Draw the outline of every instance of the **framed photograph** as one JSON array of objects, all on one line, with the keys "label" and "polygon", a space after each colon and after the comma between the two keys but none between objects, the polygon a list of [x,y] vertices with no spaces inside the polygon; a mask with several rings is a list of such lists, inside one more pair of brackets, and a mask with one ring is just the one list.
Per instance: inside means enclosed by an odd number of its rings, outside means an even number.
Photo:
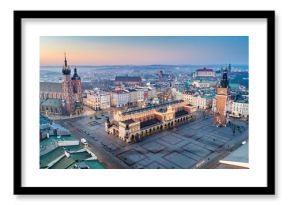
[{"label": "framed photograph", "polygon": [[14,194],[94,194],[161,195],[228,194],[275,194],[275,23],[275,11],[14,11]]}]

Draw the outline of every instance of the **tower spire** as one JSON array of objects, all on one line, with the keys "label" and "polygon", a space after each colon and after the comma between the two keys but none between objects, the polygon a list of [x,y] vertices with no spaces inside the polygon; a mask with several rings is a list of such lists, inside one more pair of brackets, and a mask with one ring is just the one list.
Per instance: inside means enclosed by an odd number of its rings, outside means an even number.
[{"label": "tower spire", "polygon": [[222,88],[228,88],[229,81],[228,80],[228,68],[227,65],[223,71],[222,78],[220,82],[221,89]]},{"label": "tower spire", "polygon": [[70,71],[71,73],[70,68],[69,66],[68,66],[66,57],[66,53],[64,53],[64,65],[62,71],[64,75],[70,75]]},{"label": "tower spire", "polygon": [[66,55],[66,51],[64,54],[65,59],[64,63],[65,61],[65,67],[67,67],[67,62]]}]

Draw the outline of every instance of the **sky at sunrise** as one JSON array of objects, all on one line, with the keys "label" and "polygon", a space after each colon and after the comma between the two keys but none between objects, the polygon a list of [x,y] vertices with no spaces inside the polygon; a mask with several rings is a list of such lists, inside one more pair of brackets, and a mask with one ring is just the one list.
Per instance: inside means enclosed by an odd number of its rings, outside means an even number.
[{"label": "sky at sunrise", "polygon": [[169,64],[176,65],[187,64],[197,65],[208,64],[228,64],[228,63],[248,65],[248,50],[249,40],[247,36],[103,36],[42,36],[40,39],[40,65],[63,65],[64,53],[66,53],[69,64],[74,65],[138,65]]}]

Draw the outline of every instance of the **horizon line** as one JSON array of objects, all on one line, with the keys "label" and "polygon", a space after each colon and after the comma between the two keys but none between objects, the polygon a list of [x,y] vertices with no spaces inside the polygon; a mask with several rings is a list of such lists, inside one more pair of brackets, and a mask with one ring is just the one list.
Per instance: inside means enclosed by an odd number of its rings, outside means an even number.
[{"label": "horizon line", "polygon": [[[101,65],[89,64],[88,65],[84,64],[72,64],[68,66],[198,66],[215,65],[229,65],[229,64],[233,66],[234,65],[244,65],[248,66],[248,64],[244,64],[240,63],[236,64],[229,63],[221,64],[217,64],[212,63],[208,64],[105,64]],[[51,64],[53,65],[46,64],[44,65],[39,65],[42,66],[64,66],[61,64],[62,65]]]}]

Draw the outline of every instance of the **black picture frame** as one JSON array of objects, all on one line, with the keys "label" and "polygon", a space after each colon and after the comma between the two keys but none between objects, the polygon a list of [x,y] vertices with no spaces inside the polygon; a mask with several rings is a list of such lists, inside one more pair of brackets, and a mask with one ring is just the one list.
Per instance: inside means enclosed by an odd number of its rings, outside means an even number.
[{"label": "black picture frame", "polygon": [[[89,194],[106,195],[110,194],[119,195],[127,194],[134,195],[206,195],[204,194],[219,195],[221,194],[226,195],[271,195],[275,194],[275,11],[14,11],[14,194],[19,195],[46,195],[50,194],[59,195],[85,195]],[[235,19],[267,19],[267,80],[268,84],[267,91],[267,180],[267,187],[26,187],[22,186],[22,151],[21,146],[22,142],[21,133],[22,123],[21,119],[22,115],[21,104],[23,94],[21,90],[22,74],[24,71],[21,66],[22,58],[21,48],[22,50],[22,19],[34,19],[32,18],[43,19],[68,18],[154,18],[205,18],[216,19],[214,18],[224,19],[228,18]]]}]

